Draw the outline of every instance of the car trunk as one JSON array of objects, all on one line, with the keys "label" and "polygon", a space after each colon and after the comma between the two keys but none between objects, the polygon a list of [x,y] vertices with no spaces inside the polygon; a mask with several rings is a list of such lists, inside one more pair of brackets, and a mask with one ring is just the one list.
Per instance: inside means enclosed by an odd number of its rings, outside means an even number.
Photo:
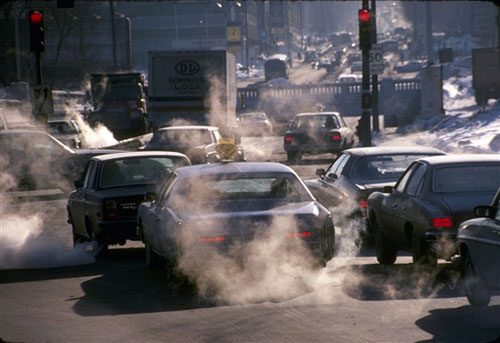
[{"label": "car trunk", "polygon": [[495,193],[494,191],[491,192],[471,192],[467,193],[463,192],[460,192],[445,194],[442,197],[443,201],[445,202],[452,213],[453,225],[456,229],[461,222],[474,217],[474,207],[481,205],[489,205],[494,197]]}]

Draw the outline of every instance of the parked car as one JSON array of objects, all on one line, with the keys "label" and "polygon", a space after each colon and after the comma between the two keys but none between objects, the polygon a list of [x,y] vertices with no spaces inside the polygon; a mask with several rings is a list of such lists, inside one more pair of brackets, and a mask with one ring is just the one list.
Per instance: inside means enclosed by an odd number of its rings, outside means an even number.
[{"label": "parked car", "polygon": [[74,148],[81,148],[81,140],[80,138],[81,132],[77,123],[76,120],[66,119],[53,119],[48,121],[48,132],[62,142],[68,146]]},{"label": "parked car", "polygon": [[357,61],[361,62],[362,58],[361,53],[357,52],[352,52],[348,54],[347,53],[346,62],[348,66],[352,65],[352,63]]},{"label": "parked car", "polygon": [[375,192],[370,195],[367,202],[369,219],[374,228],[377,260],[382,264],[391,264],[395,262],[398,250],[404,250],[412,253],[414,263],[434,266],[438,258],[450,259],[456,252],[456,233],[459,223],[473,217],[473,206],[479,204],[487,204],[491,202],[500,184],[500,157],[495,154],[482,154],[472,155],[464,154],[426,157],[413,162],[399,179],[394,188],[386,187],[383,192]]},{"label": "parked car", "polygon": [[491,289],[500,287],[500,263],[498,262],[500,258],[500,187],[491,205],[479,205],[474,208],[474,213],[477,218],[470,219],[461,223],[458,229],[457,240],[463,272],[465,280],[465,291],[470,304],[474,306],[488,306],[491,296]]},{"label": "parked car", "polygon": [[287,153],[287,157],[289,161],[300,161],[303,153],[312,154],[316,154],[329,153],[338,154],[344,149],[352,147],[354,143],[354,137],[353,132],[346,124],[339,112],[312,112],[310,113],[303,113],[297,114],[289,126],[287,131],[284,136],[284,148]]},{"label": "parked car", "polygon": [[125,244],[126,240],[138,240],[136,233],[136,226],[137,208],[148,192],[157,192],[165,180],[176,167],[191,165],[188,157],[183,154],[174,152],[129,152],[103,155],[94,157],[90,159],[81,178],[75,182],[76,189],[70,194],[67,205],[68,221],[72,226],[73,241],[75,245],[85,241],[92,241],[97,245],[96,249],[100,253],[106,251],[109,244]]},{"label": "parked car", "polygon": [[[179,256],[189,256],[194,250],[196,258],[209,259],[215,252],[237,258],[246,246],[256,240],[277,235],[294,244],[303,242],[313,257],[323,264],[332,258],[334,251],[334,225],[329,211],[316,201],[302,181],[292,169],[282,164],[269,162],[231,162],[229,163],[200,165],[176,169],[166,182],[158,196],[150,195],[151,201],[142,203],[139,207],[137,218],[138,232],[146,247],[146,264],[150,267],[176,266]],[[289,224],[285,226],[274,224],[275,219]]]},{"label": "parked car", "polygon": [[[350,204],[352,212],[347,213],[347,217],[353,215],[367,217],[366,209],[368,196],[375,191],[383,191],[385,186],[393,186],[409,165],[418,158],[445,154],[437,149],[426,147],[364,147],[344,150],[331,164],[327,169],[317,169],[315,174],[320,177],[316,179],[304,180],[307,186],[319,202],[328,207],[332,207]],[[368,233],[372,235],[372,228],[368,226]]]},{"label": "parked car", "polygon": [[337,82],[342,83],[354,83],[361,82],[362,80],[360,75],[350,74],[342,74],[338,76]]},{"label": "parked car", "polygon": [[271,135],[273,131],[273,126],[267,116],[265,112],[254,112],[250,113],[244,113],[239,116],[238,121],[238,131],[240,136],[258,136]]},{"label": "parked car", "polygon": [[[187,155],[193,164],[207,163],[212,160],[216,160],[215,148],[222,136],[217,127],[213,126],[191,125],[193,126],[170,126],[161,128],[154,132],[152,137],[148,144],[146,144],[141,150],[172,151],[180,152]],[[244,150],[239,147],[238,156],[238,160],[244,161]]]}]

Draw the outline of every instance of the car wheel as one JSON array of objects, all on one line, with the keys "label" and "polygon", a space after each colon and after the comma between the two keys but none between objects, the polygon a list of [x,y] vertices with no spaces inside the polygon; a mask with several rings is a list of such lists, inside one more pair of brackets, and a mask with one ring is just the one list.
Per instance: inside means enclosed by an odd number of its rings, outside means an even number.
[{"label": "car wheel", "polygon": [[290,151],[288,152],[287,153],[287,158],[289,162],[296,163],[300,162],[301,158],[301,153],[298,151]]},{"label": "car wheel", "polygon": [[475,307],[484,307],[488,305],[490,301],[491,296],[486,286],[481,281],[475,272],[473,266],[472,261],[467,254],[465,260],[464,280],[465,292],[468,300],[471,305]]},{"label": "car wheel", "polygon": [[94,252],[96,257],[102,257],[107,253],[108,249],[108,245],[104,239],[104,238],[98,235],[94,232],[92,234],[92,238],[91,240]]},{"label": "car wheel", "polygon": [[382,232],[378,223],[375,220],[375,225],[374,229],[375,233],[375,244],[377,261],[381,264],[388,265],[394,264],[397,257],[397,251],[392,245],[385,235]]},{"label": "car wheel", "polygon": [[326,262],[333,258],[335,249],[335,232],[334,225],[330,217],[325,225],[326,252],[325,250],[325,262]]},{"label": "car wheel", "polygon": [[86,239],[80,235],[76,233],[74,227],[72,228],[73,246],[74,247],[78,246],[77,245],[82,243],[86,241]]},{"label": "car wheel", "polygon": [[433,267],[437,265],[437,257],[435,253],[428,244],[413,231],[412,236],[412,255],[413,263],[418,266],[427,267]]},{"label": "car wheel", "polygon": [[161,256],[154,252],[149,244],[145,243],[145,260],[146,266],[148,269],[155,270],[164,269],[165,267],[165,259]]}]

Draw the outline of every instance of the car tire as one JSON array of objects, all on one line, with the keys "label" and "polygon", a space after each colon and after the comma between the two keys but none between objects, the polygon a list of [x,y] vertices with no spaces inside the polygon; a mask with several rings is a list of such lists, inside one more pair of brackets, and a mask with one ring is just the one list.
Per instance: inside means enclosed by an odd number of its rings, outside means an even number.
[{"label": "car tire", "polygon": [[413,230],[412,237],[412,254],[413,264],[417,266],[434,268],[437,264],[437,257],[435,253],[422,238],[420,238]]},{"label": "car tire", "polygon": [[297,151],[288,151],[287,154],[287,160],[292,163],[299,163],[301,159],[301,152]]},{"label": "car tire", "polygon": [[154,252],[149,244],[145,243],[145,259],[146,267],[151,270],[157,270],[164,269],[165,267],[165,259],[161,256]]},{"label": "car tire", "polygon": [[325,263],[332,259],[334,255],[335,251],[335,230],[334,225],[331,219],[332,218],[328,218],[326,223],[325,224],[325,231],[326,249],[324,259],[325,259]]},{"label": "car tire", "polygon": [[379,224],[375,220],[375,225],[374,229],[375,233],[375,244],[377,261],[381,264],[386,265],[392,265],[396,261],[397,255],[397,251],[392,245],[385,235],[382,232]]},{"label": "car tire", "polygon": [[472,261],[468,255],[466,255],[464,266],[464,286],[466,295],[469,302],[472,306],[477,307],[485,307],[489,304],[491,296],[489,291],[485,284],[481,281],[474,270],[473,266]]}]

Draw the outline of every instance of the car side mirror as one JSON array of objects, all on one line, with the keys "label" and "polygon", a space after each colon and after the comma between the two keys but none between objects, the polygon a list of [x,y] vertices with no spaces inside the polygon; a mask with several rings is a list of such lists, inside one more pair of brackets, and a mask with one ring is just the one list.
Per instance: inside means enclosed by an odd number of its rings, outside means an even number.
[{"label": "car side mirror", "polygon": [[319,168],[315,170],[315,175],[320,176],[320,177],[324,175],[325,174],[325,170],[323,168]]},{"label": "car side mirror", "polygon": [[383,193],[392,193],[392,192],[394,188],[393,186],[384,186],[383,191]]},{"label": "car side mirror", "polygon": [[493,217],[494,212],[495,212],[493,207],[491,206],[476,206],[474,209],[474,215],[477,217]]},{"label": "car side mirror", "polygon": [[158,198],[158,194],[154,192],[147,192],[145,195],[145,201],[148,202],[155,202]]},{"label": "car side mirror", "polygon": [[74,183],[75,188],[82,188],[83,184],[81,180],[75,180]]}]

